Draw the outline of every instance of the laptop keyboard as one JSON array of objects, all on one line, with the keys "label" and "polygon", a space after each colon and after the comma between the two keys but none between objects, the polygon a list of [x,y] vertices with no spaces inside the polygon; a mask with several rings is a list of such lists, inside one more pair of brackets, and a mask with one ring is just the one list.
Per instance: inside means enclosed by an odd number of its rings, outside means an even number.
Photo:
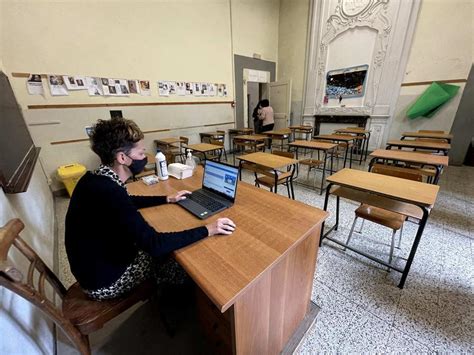
[{"label": "laptop keyboard", "polygon": [[212,199],[206,195],[199,192],[193,192],[192,194],[187,196],[187,198],[198,203],[198,204],[212,212],[213,212],[225,207],[225,205],[219,202]]}]

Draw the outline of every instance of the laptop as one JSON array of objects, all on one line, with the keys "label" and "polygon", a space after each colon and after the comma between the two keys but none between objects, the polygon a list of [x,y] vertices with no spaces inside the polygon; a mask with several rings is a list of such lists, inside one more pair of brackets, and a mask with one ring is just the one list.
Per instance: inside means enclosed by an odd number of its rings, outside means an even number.
[{"label": "laptop", "polygon": [[230,165],[214,161],[206,160],[205,164],[202,184],[202,188],[193,192],[185,199],[177,202],[181,206],[200,219],[204,219],[232,206],[235,200],[239,168]]}]

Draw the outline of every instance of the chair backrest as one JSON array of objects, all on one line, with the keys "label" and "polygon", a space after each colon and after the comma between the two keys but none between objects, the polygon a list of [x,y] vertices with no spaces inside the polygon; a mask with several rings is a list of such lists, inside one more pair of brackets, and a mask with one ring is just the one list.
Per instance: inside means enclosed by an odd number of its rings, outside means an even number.
[{"label": "chair backrest", "polygon": [[446,133],[444,131],[440,130],[420,130],[417,132],[424,133],[439,133],[441,134]]},{"label": "chair backrest", "polygon": [[188,145],[189,143],[189,138],[184,136],[180,136],[179,138],[180,138],[182,144]]},{"label": "chair backrest", "polygon": [[392,176],[401,178],[411,180],[422,182],[422,178],[423,178],[422,174],[414,170],[412,171],[408,168],[403,168],[386,165],[377,164],[373,166],[371,171],[374,173]]},{"label": "chair backrest", "polygon": [[224,142],[222,140],[218,140],[211,138],[209,141],[210,144],[221,146],[221,147],[224,146]]},{"label": "chair backrest", "polygon": [[[57,277],[41,259],[38,255],[18,234],[25,228],[23,222],[19,219],[13,219],[0,229],[0,285],[6,288],[30,302],[36,306],[49,317],[69,335],[74,334],[75,337],[82,338],[81,334],[69,320],[65,318],[59,305],[54,301],[52,292],[47,292],[46,281],[63,302],[66,295],[66,289]],[[12,245],[29,261],[26,278],[15,265],[11,265],[7,260],[8,253]]]}]

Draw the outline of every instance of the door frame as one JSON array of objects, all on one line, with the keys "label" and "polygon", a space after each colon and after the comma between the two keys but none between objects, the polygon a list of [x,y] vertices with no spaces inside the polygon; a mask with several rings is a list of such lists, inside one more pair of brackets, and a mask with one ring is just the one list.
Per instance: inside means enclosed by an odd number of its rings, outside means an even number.
[{"label": "door frame", "polygon": [[247,86],[249,82],[255,82],[260,84],[263,83],[270,83],[270,72],[268,71],[257,70],[245,68],[243,70],[243,120],[244,128],[248,128],[248,124],[249,120],[248,114],[249,110],[248,105],[248,86]]}]

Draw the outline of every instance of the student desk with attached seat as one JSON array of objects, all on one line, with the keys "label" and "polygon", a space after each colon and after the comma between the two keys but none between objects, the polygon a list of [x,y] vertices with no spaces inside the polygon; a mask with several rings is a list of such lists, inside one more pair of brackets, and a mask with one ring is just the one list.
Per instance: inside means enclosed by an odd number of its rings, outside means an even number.
[{"label": "student desk with attached seat", "polygon": [[405,148],[409,148],[426,150],[437,151],[442,151],[444,155],[448,155],[449,150],[451,149],[451,145],[449,143],[421,141],[413,140],[391,140],[387,142],[387,149],[391,149],[393,147],[398,147],[398,149]]},{"label": "student desk with attached seat", "polygon": [[[321,227],[328,214],[322,210],[255,187],[239,181],[235,205],[205,220],[199,220],[178,205],[168,204],[139,210],[149,224],[159,231],[177,231],[203,226],[221,217],[228,217],[236,223],[236,229],[231,236],[211,236],[173,253],[174,257],[196,283],[207,301],[198,303],[200,317],[204,323],[203,330],[212,340],[211,344],[216,346],[215,352],[241,354],[269,354],[292,353],[305,333],[314,322],[319,307],[310,302]],[[135,182],[128,185],[129,193],[139,195],[169,195],[181,190],[195,190],[201,187],[202,168],[198,167],[197,172],[193,177],[182,180],[170,179],[148,187],[141,182]]]},{"label": "student desk with attached seat", "polygon": [[[395,177],[352,169],[343,169],[327,178],[328,183],[323,210],[327,211],[329,195],[336,195],[336,223],[323,236],[320,242],[325,238],[331,241],[401,273],[403,273],[398,287],[403,288],[431,210],[434,205],[440,186]],[[341,197],[367,204],[404,215],[419,220],[419,226],[407,260],[404,268],[395,266],[333,238],[328,236],[333,230],[337,230],[339,221],[339,201]]]},{"label": "student desk with attached seat", "polygon": [[453,137],[453,136],[454,135],[445,133],[427,132],[403,132],[402,135],[401,140],[403,140],[408,137],[411,138],[417,138],[434,139],[445,140],[450,144]]},{"label": "student desk with attached seat", "polygon": [[[313,150],[322,151],[324,154],[322,173],[321,185],[320,190],[320,194],[322,194],[327,166],[328,153],[330,153],[331,160],[330,173],[333,173],[333,151],[337,148],[337,144],[333,143],[320,142],[314,141],[297,140],[289,144],[290,147],[296,148],[296,159],[299,159],[298,153],[300,148],[308,149]],[[319,152],[318,157],[319,159]]]},{"label": "student desk with attached seat", "polygon": [[254,164],[258,166],[266,169],[273,170],[275,180],[275,184],[274,193],[277,194],[278,169],[282,169],[291,166],[293,166],[291,178],[290,177],[291,192],[294,199],[293,179],[297,164],[298,164],[298,160],[281,156],[274,154],[262,152],[256,152],[236,157],[240,160],[239,165],[239,178],[241,181],[241,174],[242,166],[243,162]]},{"label": "student desk with attached seat", "polygon": [[369,164],[369,172],[373,165],[379,162],[383,163],[386,161],[391,161],[395,164],[399,162],[419,164],[432,167],[436,170],[433,181],[433,184],[437,184],[442,171],[444,167],[448,166],[449,159],[448,156],[444,156],[420,153],[407,151],[397,150],[389,150],[377,149],[370,154],[371,160]]}]

